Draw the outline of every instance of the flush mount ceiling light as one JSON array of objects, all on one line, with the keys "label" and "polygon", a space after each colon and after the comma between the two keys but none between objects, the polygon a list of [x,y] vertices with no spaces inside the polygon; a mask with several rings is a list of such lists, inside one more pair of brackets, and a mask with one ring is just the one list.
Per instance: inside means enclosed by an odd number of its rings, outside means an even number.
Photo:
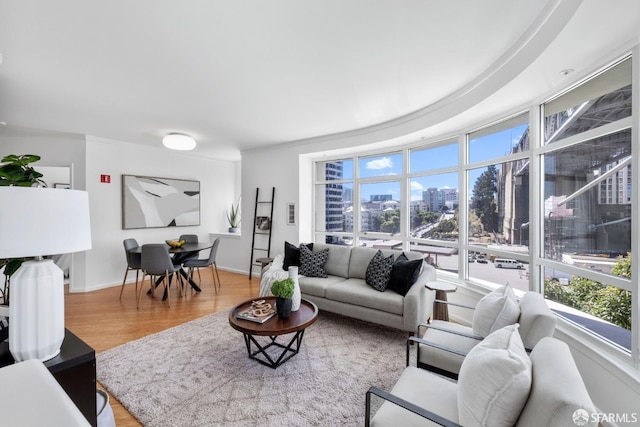
[{"label": "flush mount ceiling light", "polygon": [[165,136],[162,141],[164,146],[170,149],[177,150],[185,151],[192,150],[196,147],[196,142],[191,136],[183,134],[176,133],[172,133]]}]

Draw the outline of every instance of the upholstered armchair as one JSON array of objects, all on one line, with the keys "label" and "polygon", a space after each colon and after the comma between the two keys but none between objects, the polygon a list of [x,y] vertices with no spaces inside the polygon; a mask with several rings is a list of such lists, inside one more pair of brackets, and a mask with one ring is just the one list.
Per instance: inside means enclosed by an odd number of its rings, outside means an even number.
[{"label": "upholstered armchair", "polygon": [[[596,411],[568,347],[565,343],[551,337],[542,338],[529,355],[525,350],[516,324],[495,331],[472,349],[462,363],[457,383],[432,372],[412,366],[406,368],[389,393],[373,386],[366,392],[365,427],[425,426],[436,425],[453,426],[485,425],[494,427],[505,426],[515,426],[519,427],[597,425]],[[378,403],[383,402],[374,414],[372,403]]]},{"label": "upholstered armchair", "polygon": [[507,284],[486,295],[473,307],[454,304],[474,311],[472,325],[468,326],[452,322],[435,320],[430,323],[419,325],[415,337],[409,337],[410,342],[418,344],[413,346],[407,346],[407,366],[410,348],[415,347],[417,352],[417,366],[456,379],[465,356],[474,347],[493,331],[511,324],[519,323],[519,332],[525,347],[530,350],[544,337],[552,336],[555,330],[556,318],[541,294],[534,292],[526,292],[518,301],[511,287]]}]

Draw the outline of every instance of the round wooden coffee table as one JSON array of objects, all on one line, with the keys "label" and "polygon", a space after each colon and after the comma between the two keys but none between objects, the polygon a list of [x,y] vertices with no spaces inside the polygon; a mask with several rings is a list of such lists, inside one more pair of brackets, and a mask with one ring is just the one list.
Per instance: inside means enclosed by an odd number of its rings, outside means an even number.
[{"label": "round wooden coffee table", "polygon": [[[318,308],[313,302],[302,299],[299,310],[293,311],[287,319],[281,319],[275,315],[263,323],[237,318],[238,314],[247,310],[253,301],[263,300],[275,307],[276,296],[270,296],[251,299],[244,302],[232,309],[229,314],[229,323],[235,329],[243,333],[245,343],[249,357],[264,365],[275,369],[298,353],[301,344],[305,329],[317,320]],[[276,341],[277,337],[282,335],[294,333],[293,337],[285,345]],[[270,340],[266,345],[262,345],[256,340],[256,336],[268,336]],[[275,352],[268,349],[277,348]]]}]

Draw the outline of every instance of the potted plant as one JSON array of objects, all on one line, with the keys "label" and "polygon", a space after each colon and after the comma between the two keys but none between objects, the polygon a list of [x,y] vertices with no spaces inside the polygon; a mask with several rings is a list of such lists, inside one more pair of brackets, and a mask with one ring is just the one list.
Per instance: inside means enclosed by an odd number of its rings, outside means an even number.
[{"label": "potted plant", "polygon": [[279,317],[285,319],[290,316],[292,304],[292,297],[294,292],[295,282],[290,278],[286,278],[286,279],[274,281],[271,287],[271,292],[276,298],[276,310]]},{"label": "potted plant", "polygon": [[240,214],[240,201],[239,199],[235,207],[232,203],[230,211],[226,212],[228,222],[230,226],[228,230],[229,233],[237,233],[239,230],[239,225],[241,221]]}]

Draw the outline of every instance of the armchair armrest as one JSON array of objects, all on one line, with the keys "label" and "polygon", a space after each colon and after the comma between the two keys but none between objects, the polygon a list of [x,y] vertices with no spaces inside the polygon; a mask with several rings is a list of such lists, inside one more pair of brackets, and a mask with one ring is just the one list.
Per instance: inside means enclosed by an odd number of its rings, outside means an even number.
[{"label": "armchair armrest", "polygon": [[[410,336],[407,340],[406,345],[406,366],[409,366],[410,362],[410,348],[412,347],[412,343],[417,343],[430,346],[444,351],[466,357],[467,353],[445,346],[419,338],[414,336]],[[419,346],[414,346],[416,347],[416,351],[419,355]],[[416,361],[418,358],[416,356]]]},{"label": "armchair armrest", "polygon": [[466,337],[468,338],[475,339],[480,341],[484,339],[484,337],[478,335],[472,334],[468,334],[463,332],[452,330],[438,326],[426,323],[421,323],[418,327],[416,331],[416,336],[421,336],[421,328],[428,329],[430,328],[444,332],[453,334]]},{"label": "armchair armrest", "polygon": [[371,409],[371,395],[373,394],[385,400],[403,408],[415,414],[432,421],[440,425],[447,427],[461,427],[460,425],[441,416],[435,413],[418,406],[390,393],[375,387],[371,387],[366,393],[366,401],[365,426],[370,427]]},{"label": "armchair armrest", "polygon": [[462,304],[458,303],[451,302],[447,300],[445,301],[446,300],[435,299],[434,301],[438,303],[451,305],[463,308],[472,309],[470,310],[475,310],[475,307]]}]

